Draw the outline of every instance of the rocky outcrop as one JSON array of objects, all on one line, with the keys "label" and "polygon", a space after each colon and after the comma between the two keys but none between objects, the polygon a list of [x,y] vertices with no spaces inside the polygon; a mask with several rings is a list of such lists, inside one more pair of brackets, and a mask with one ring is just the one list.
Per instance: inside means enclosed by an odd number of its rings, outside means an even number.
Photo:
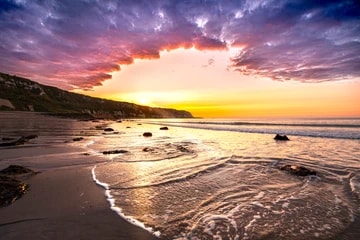
[{"label": "rocky outcrop", "polygon": [[35,173],[34,171],[25,167],[17,165],[10,165],[10,166],[0,171],[0,174],[3,175],[14,175],[27,174],[34,175]]},{"label": "rocky outcrop", "polygon": [[160,127],[160,130],[168,130],[168,127]]},{"label": "rocky outcrop", "polygon": [[24,195],[28,188],[28,184],[26,184],[14,178],[7,176],[0,175],[0,207],[3,207],[11,204]]},{"label": "rocky outcrop", "polygon": [[286,141],[291,140],[285,135],[275,134],[277,135],[273,138],[276,140],[282,141]]},{"label": "rocky outcrop", "polygon": [[143,135],[145,137],[151,137],[152,135],[152,133],[150,132],[144,132]]},{"label": "rocky outcrop", "polygon": [[25,194],[29,187],[29,185],[18,179],[26,178],[34,175],[37,173],[29,169],[21,166],[15,165],[10,165],[10,166],[0,171],[0,207],[6,206],[14,202]]}]

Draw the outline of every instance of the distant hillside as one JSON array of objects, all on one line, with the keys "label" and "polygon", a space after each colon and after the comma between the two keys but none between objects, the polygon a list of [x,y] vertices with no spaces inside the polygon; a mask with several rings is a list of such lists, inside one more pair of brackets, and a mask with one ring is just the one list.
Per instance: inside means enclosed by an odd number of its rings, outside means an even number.
[{"label": "distant hillside", "polygon": [[38,83],[27,79],[2,73],[0,73],[0,110],[30,111],[74,115],[79,114],[90,115],[97,118],[192,118],[191,112],[172,109],[158,108],[147,107],[125,102],[114,101],[91,97],[62,90],[58,88],[44,85]]}]

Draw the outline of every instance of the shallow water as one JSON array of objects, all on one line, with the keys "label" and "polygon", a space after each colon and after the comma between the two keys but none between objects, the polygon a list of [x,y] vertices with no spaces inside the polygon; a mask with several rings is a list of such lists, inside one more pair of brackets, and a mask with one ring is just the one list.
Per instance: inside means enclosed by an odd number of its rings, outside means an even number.
[{"label": "shallow water", "polygon": [[[137,126],[142,130],[134,130],[121,136],[122,140],[107,138],[89,147],[113,146],[130,152],[113,157],[110,162],[97,167],[96,176],[100,181],[108,183],[116,205],[121,208],[124,215],[131,216],[158,231],[167,239],[329,239],[339,237],[354,225],[360,226],[357,218],[359,205],[359,173],[360,147],[358,139],[292,136],[290,142],[278,142],[273,140],[273,134],[248,133],[244,132],[204,129],[204,124],[199,128],[190,123],[188,128],[174,126],[187,126],[188,123],[165,123],[172,126],[169,131],[160,131],[158,125],[147,125]],[[278,166],[285,164],[300,165],[318,171],[318,177],[297,177],[278,170]],[[153,132],[154,136],[150,139],[142,138],[141,133],[146,130]],[[113,124],[113,128],[121,128],[121,124]]]},{"label": "shallow water", "polygon": [[[34,140],[32,147],[67,145],[84,149],[90,156],[80,155],[81,150],[75,154],[69,154],[73,164],[85,162],[83,158],[94,158],[94,178],[107,189],[107,193],[113,208],[122,216],[166,239],[359,239],[360,175],[360,121],[355,119],[269,120],[240,120],[233,124],[234,120],[147,120],[115,122],[82,122],[62,119],[53,121],[55,131],[50,131],[52,124],[46,127],[42,124],[28,124],[22,128],[23,123],[16,123],[17,131],[9,122],[6,131],[1,130],[1,136],[15,136],[24,131],[39,134],[39,138]],[[300,165],[316,171],[318,176],[297,177],[279,170],[279,166],[287,164]],[[282,142],[273,140],[274,133],[287,133],[292,141]],[[100,153],[109,150],[126,150],[128,153],[105,155]],[[104,133],[100,127],[111,126],[117,133]],[[84,136],[85,141],[71,142],[72,137]],[[149,138],[141,136],[144,131],[151,131],[154,135]],[[162,125],[169,126],[169,130],[159,130]],[[20,155],[13,159],[25,161]],[[0,149],[8,154],[11,149]],[[0,114],[3,125],[4,114]],[[50,118],[37,116],[33,118]]]}]

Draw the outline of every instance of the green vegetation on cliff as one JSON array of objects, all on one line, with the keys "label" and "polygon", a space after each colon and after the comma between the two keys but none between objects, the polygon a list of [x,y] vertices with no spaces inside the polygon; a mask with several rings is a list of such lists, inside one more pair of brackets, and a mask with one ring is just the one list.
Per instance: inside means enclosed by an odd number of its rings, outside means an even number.
[{"label": "green vegetation on cliff", "polygon": [[70,114],[88,114],[95,117],[114,118],[190,118],[193,116],[189,112],[180,110],[160,108],[155,108],[133,104],[126,102],[121,102],[91,97],[62,90],[58,88],[44,85],[38,83],[27,79],[2,73],[0,73],[0,110],[32,111],[53,113]]}]

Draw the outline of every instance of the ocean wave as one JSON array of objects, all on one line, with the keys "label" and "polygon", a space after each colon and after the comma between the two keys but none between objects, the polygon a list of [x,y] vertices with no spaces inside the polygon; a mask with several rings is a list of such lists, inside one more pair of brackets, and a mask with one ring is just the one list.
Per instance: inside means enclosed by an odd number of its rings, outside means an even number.
[{"label": "ocean wave", "polygon": [[159,237],[160,236],[160,232],[156,231],[153,230],[153,228],[145,226],[146,225],[142,222],[141,222],[130,216],[125,215],[120,207],[116,206],[114,196],[112,195],[108,184],[100,181],[97,177],[95,172],[97,167],[97,165],[95,165],[92,169],[91,174],[92,172],[92,177],[94,182],[105,189],[105,195],[110,205],[110,209],[117,213],[118,215],[130,223],[139,227],[147,231],[148,231],[154,235]]},{"label": "ocean wave", "polygon": [[[314,122],[310,123],[302,122],[304,123],[280,122],[249,122],[227,121],[215,121],[209,120],[207,121],[187,121],[183,122],[175,121],[161,121],[162,125],[165,123],[170,126],[190,128],[220,131],[231,131],[248,133],[271,134],[285,134],[295,136],[342,139],[360,140],[360,127],[359,120],[348,123],[318,123]],[[150,121],[147,123],[160,124],[156,121]]]},{"label": "ocean wave", "polygon": [[184,167],[173,171],[162,173],[158,175],[157,179],[161,180],[141,185],[124,186],[120,186],[112,185],[108,188],[119,190],[123,189],[123,190],[127,189],[148,188],[161,186],[187,181],[193,178],[195,178],[202,174],[211,172],[223,167],[227,165],[228,161],[224,161],[226,162],[221,162],[217,164],[206,163],[197,165],[195,170],[191,167]]},{"label": "ocean wave", "polygon": [[215,121],[200,121],[196,122],[192,121],[193,122],[182,122],[182,123],[186,124],[190,124],[211,125],[234,125],[255,126],[279,126],[306,127],[313,127],[330,128],[328,127],[335,128],[360,128],[360,124],[354,124],[330,123],[275,123],[267,122],[269,123],[263,122],[240,122],[234,121],[236,122],[222,121],[217,122]]}]

